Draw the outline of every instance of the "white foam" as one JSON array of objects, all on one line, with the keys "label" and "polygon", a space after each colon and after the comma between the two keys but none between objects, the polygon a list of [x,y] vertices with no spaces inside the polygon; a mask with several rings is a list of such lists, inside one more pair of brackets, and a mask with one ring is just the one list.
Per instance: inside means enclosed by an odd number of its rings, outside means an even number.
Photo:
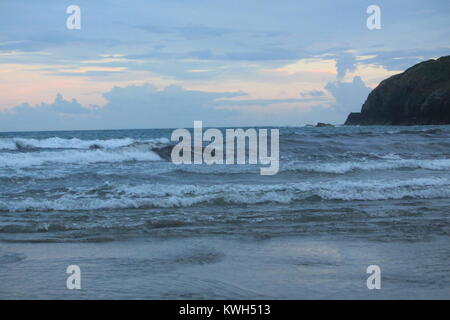
[{"label": "white foam", "polygon": [[16,138],[0,138],[0,149],[9,150],[17,150],[17,145],[18,145],[24,148],[36,148],[59,149],[63,148],[78,149],[89,149],[90,147],[95,145],[104,148],[111,149],[123,147],[132,145],[134,143],[146,143],[150,144],[169,143],[169,139],[165,138],[160,138],[144,140],[135,140],[131,138],[112,139],[102,140],[83,140],[76,138],[66,139],[55,137],[44,139],[34,139],[20,138],[14,137]]},{"label": "white foam", "polygon": [[324,173],[344,174],[356,170],[363,170],[367,171],[372,170],[386,170],[406,168],[413,169],[442,170],[446,170],[450,169],[450,159],[435,159],[429,160],[407,159],[402,159],[398,160],[372,160],[334,163],[330,162],[318,163],[307,163],[291,162],[281,168],[281,171],[302,171]]},{"label": "white foam", "polygon": [[[206,205],[211,204],[215,205],[219,202],[238,205],[268,203],[286,204],[307,199],[313,196],[318,196],[325,200],[339,200],[344,201],[363,200],[367,201],[374,200],[402,199],[406,197],[429,199],[450,197],[450,180],[441,178],[418,178],[416,179],[398,180],[338,181],[332,180],[319,183],[306,182],[283,184],[246,185],[242,184],[199,185],[155,184],[145,184],[136,186],[107,184],[95,187],[82,187],[72,188],[66,193],[53,200],[27,198],[19,201],[5,200],[0,202],[0,210],[15,211],[37,210],[54,211],[94,210],[109,209],[142,208],[161,208],[188,207],[201,204]],[[100,198],[94,193],[100,189],[108,196]]]},{"label": "white foam", "polygon": [[13,139],[0,139],[0,150],[14,150],[18,149],[16,147],[15,141],[14,143]]},{"label": "white foam", "polygon": [[157,161],[162,159],[155,153],[148,150],[141,150],[131,148],[127,149],[105,150],[67,150],[56,152],[49,151],[28,153],[0,153],[0,167],[22,168],[42,165],[51,163],[70,164],[86,164],[106,162],[142,161]]}]

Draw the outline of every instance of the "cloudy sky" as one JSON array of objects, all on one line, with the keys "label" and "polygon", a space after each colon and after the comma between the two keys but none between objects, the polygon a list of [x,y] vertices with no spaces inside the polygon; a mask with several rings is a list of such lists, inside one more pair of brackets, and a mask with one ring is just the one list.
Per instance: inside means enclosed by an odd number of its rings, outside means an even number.
[{"label": "cloudy sky", "polygon": [[[399,0],[377,1],[317,0],[313,1],[287,0],[278,1],[256,0],[136,0],[132,1],[74,0],[0,0],[0,131],[191,127],[194,120],[203,120],[206,126],[240,126],[299,125],[318,122],[343,123],[349,111],[359,111],[368,93],[384,78],[402,71],[417,62],[450,54],[450,0]],[[81,8],[81,30],[70,30],[66,28],[67,7],[74,4]],[[368,6],[373,4],[381,7],[381,30],[369,30],[366,25]]]}]

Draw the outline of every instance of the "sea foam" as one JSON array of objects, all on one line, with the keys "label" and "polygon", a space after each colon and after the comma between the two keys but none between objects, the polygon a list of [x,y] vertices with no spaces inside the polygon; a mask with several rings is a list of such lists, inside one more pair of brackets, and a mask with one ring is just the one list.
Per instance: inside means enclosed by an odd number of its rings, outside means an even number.
[{"label": "sea foam", "polygon": [[[164,184],[118,185],[108,184],[95,187],[81,187],[73,188],[68,192],[46,199],[25,198],[20,200],[0,199],[0,211],[17,211],[21,212],[31,210],[54,211],[78,211],[112,209],[163,208],[188,207],[203,204],[253,205],[267,203],[289,204],[298,201],[307,201],[316,197],[323,200],[354,201],[393,200],[413,197],[427,199],[450,197],[450,180],[442,178],[416,178],[401,180],[337,181],[327,181],[320,183],[301,182],[297,183],[253,185],[239,184],[221,184],[212,186]],[[106,196],[99,197],[100,190]]]},{"label": "sea foam", "polygon": [[99,140],[101,139],[89,140],[83,140],[76,138],[67,139],[56,137],[43,139],[23,138],[16,137],[12,138],[0,138],[0,149],[7,150],[42,149],[88,149],[94,147],[109,149],[112,149],[124,147],[139,143],[152,145],[169,143],[169,139],[165,138],[160,138],[144,140],[136,140],[131,138],[109,139]]}]

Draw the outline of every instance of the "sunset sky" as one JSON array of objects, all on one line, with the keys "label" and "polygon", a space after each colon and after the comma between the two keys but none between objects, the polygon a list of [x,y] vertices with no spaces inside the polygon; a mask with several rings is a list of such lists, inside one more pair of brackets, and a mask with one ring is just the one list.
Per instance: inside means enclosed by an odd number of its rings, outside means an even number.
[{"label": "sunset sky", "polygon": [[[240,126],[299,125],[318,122],[343,123],[349,111],[359,111],[368,93],[384,78],[403,71],[417,62],[450,54],[450,0],[371,1],[323,0],[310,1],[196,0],[114,1],[92,0],[52,1],[0,0],[0,131],[147,128],[192,126],[194,120],[203,120],[205,126]],[[66,8],[73,3],[81,8],[81,30],[68,30]],[[381,30],[369,30],[366,25],[368,6],[373,4],[381,7]]]}]

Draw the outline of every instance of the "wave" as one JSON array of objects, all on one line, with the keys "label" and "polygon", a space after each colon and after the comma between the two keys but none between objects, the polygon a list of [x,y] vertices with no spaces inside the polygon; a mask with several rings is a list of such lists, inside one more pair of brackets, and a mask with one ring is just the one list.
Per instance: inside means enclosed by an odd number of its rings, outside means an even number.
[{"label": "wave", "polygon": [[[378,160],[352,161],[341,162],[303,161],[281,161],[280,173],[300,172],[315,173],[323,173],[339,175],[347,174],[352,172],[361,171],[389,170],[404,169],[422,169],[436,171],[445,171],[450,169],[450,159],[431,159],[427,160],[419,159],[401,159],[397,154],[387,154],[385,155],[378,155]],[[229,175],[246,174],[244,173],[257,174],[261,165],[240,165],[192,166],[187,165],[168,168],[166,172],[185,173],[208,175],[212,174]]]},{"label": "wave", "polygon": [[21,152],[0,152],[0,168],[23,168],[36,166],[53,163],[60,164],[86,164],[108,162],[143,161],[158,161],[162,160],[160,154],[165,155],[163,151],[165,146],[170,146],[170,141],[166,138],[160,138],[144,140],[137,140],[130,138],[99,140],[82,140],[77,138],[67,139],[55,137],[44,139],[6,138],[0,139],[0,150],[17,151]]},{"label": "wave", "polygon": [[430,160],[408,159],[402,159],[400,160],[393,160],[377,161],[377,160],[346,162],[311,163],[307,163],[291,162],[282,167],[280,171],[298,171],[322,173],[343,174],[358,170],[364,171],[377,170],[409,169],[445,170],[450,169],[450,159],[434,159]]},{"label": "wave", "polygon": [[184,185],[162,184],[124,185],[115,186],[111,184],[102,185],[95,188],[73,188],[62,195],[56,195],[51,199],[41,199],[27,198],[20,200],[0,200],[0,211],[16,212],[35,211],[83,211],[117,209],[140,209],[189,207],[197,205],[253,205],[267,203],[288,204],[298,201],[321,201],[325,200],[356,201],[391,200],[409,198],[429,199],[450,197],[450,180],[441,178],[417,178],[404,180],[334,181],[329,181],[318,183],[307,182],[283,184],[252,185],[240,184],[205,185]]},{"label": "wave", "polygon": [[135,230],[140,228],[151,229],[178,228],[177,227],[189,226],[191,223],[184,220],[183,221],[172,218],[171,220],[158,217],[155,219],[150,218],[149,220],[133,221],[128,220],[127,223],[119,220],[114,222],[101,220],[95,222],[90,220],[87,220],[81,223],[73,219],[62,219],[58,221],[44,222],[28,221],[28,223],[7,223],[0,226],[0,233],[18,234],[23,233],[38,233],[55,232],[93,230],[101,231],[108,230],[116,230],[122,232],[127,230]]},{"label": "wave", "polygon": [[169,139],[165,138],[160,138],[145,140],[137,140],[129,138],[98,140],[82,140],[77,138],[65,139],[57,137],[42,139],[30,139],[14,137],[15,138],[4,138],[0,139],[0,150],[22,150],[20,151],[39,149],[96,149],[101,148],[108,149],[112,149],[141,144],[146,144],[151,146],[161,144],[165,144],[169,143]]},{"label": "wave", "polygon": [[386,132],[389,134],[417,134],[424,135],[422,134],[429,135],[439,135],[443,134],[448,133],[448,131],[438,128],[430,128],[426,129],[408,130],[393,130]]},{"label": "wave", "polygon": [[32,153],[0,153],[0,167],[13,168],[23,168],[48,164],[87,164],[108,162],[110,163],[132,161],[160,161],[161,157],[156,153],[151,150],[144,150],[137,148],[127,148],[129,149],[97,150],[66,150],[57,152],[47,151]]}]

